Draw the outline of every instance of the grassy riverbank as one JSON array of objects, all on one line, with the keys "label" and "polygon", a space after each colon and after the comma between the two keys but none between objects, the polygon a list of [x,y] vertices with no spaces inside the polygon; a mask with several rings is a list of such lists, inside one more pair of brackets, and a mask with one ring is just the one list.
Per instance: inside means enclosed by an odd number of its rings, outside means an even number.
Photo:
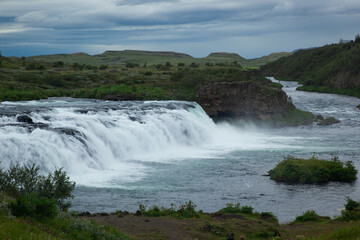
[{"label": "grassy riverbank", "polygon": [[279,224],[275,216],[267,212],[258,213],[248,206],[241,206],[237,204],[229,204],[224,208],[214,213],[206,213],[196,210],[195,205],[191,202],[177,208],[169,208],[171,209],[153,207],[133,214],[119,211],[111,214],[74,214],[61,212],[53,219],[40,219],[28,217],[15,217],[10,214],[6,204],[9,200],[2,195],[0,213],[0,238],[16,240],[24,239],[35,240],[52,240],[59,239],[70,240],[74,239],[85,240],[101,239],[108,240],[118,239],[122,240],[160,240],[171,239],[175,240],[192,239],[225,240],[230,233],[234,233],[236,238],[244,236],[248,239],[334,239],[352,240],[360,238],[360,223],[357,218],[350,221],[341,217],[334,219],[318,216],[314,211],[309,211],[298,217],[291,223]]},{"label": "grassy riverbank", "polygon": [[360,38],[358,34],[353,42],[333,44],[321,47],[297,51],[293,55],[281,58],[277,61],[271,62],[262,67],[262,73],[268,76],[273,76],[277,79],[287,81],[298,81],[304,85],[298,89],[300,90],[316,92],[342,94],[351,96],[360,97]]}]

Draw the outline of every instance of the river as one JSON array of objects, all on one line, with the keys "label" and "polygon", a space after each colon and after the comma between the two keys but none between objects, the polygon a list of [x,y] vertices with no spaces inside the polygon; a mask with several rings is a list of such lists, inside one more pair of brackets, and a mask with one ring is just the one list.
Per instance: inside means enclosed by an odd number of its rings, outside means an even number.
[{"label": "river", "polygon": [[[347,196],[360,200],[360,191],[359,180],[354,183],[331,183],[323,185],[289,185],[276,183],[264,175],[286,156],[309,157],[313,154],[326,159],[336,155],[343,161],[352,160],[358,170],[360,167],[360,110],[355,107],[360,104],[360,99],[346,96],[295,91],[297,82],[282,82],[284,89],[298,108],[328,117],[332,116],[340,120],[339,124],[323,127],[316,125],[282,128],[259,128],[249,122],[238,127],[224,123],[214,123],[196,103],[175,101],[124,102],[63,98],[52,98],[45,100],[21,102],[4,102],[0,104],[0,151],[1,167],[8,168],[16,163],[29,165],[35,162],[44,174],[62,166],[77,184],[72,210],[96,212],[111,212],[117,210],[137,211],[139,204],[164,206],[168,207],[172,202],[178,206],[191,199],[198,208],[208,212],[219,210],[228,203],[239,203],[254,207],[255,211],[273,212],[281,222],[288,222],[311,208],[321,215],[338,216]],[[21,115],[26,115],[32,118],[35,124],[19,123],[15,118]]]}]

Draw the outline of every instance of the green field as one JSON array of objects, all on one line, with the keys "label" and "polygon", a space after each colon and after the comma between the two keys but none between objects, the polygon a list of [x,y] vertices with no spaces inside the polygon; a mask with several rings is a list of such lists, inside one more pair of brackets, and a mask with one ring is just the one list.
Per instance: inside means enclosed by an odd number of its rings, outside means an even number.
[{"label": "green field", "polygon": [[220,53],[209,54],[208,61],[202,58],[203,63],[195,63],[195,59],[188,55],[171,52],[119,51],[108,51],[103,54],[92,56],[82,53],[66,55],[51,55],[26,58],[12,58],[2,57],[2,62],[0,70],[0,101],[9,101],[39,99],[48,97],[65,96],[81,98],[92,98],[114,100],[185,100],[194,101],[196,94],[200,87],[212,82],[251,81],[259,82],[262,88],[275,88],[271,82],[258,74],[256,69],[244,69],[236,59],[245,60],[236,54]]}]

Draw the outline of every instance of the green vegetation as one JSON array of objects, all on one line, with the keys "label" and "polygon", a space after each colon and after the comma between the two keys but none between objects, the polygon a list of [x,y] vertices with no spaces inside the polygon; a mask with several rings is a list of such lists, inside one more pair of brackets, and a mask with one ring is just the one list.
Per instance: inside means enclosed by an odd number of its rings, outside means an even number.
[{"label": "green vegetation", "polygon": [[196,206],[192,201],[188,201],[183,205],[181,205],[177,210],[175,205],[171,203],[171,207],[169,208],[162,207],[160,208],[156,205],[151,208],[147,209],[144,205],[140,205],[139,208],[138,213],[145,216],[155,217],[166,216],[172,216],[180,218],[198,218],[202,214],[202,210],[198,211],[195,210]]},{"label": "green vegetation", "polygon": [[244,206],[240,207],[240,203],[234,204],[230,203],[228,204],[227,204],[225,208],[222,209],[218,212],[225,213],[240,213],[249,214],[253,214],[253,208],[249,206]]},{"label": "green vegetation", "polygon": [[71,205],[66,200],[70,197],[76,183],[70,181],[65,172],[60,169],[55,170],[54,173],[44,176],[38,174],[39,169],[34,165],[30,167],[21,167],[17,165],[6,171],[0,168],[0,239],[20,239],[39,240],[44,239],[69,240],[71,239],[82,240],[105,239],[103,240],[128,239],[132,239],[112,228],[100,225],[87,220],[73,217],[70,213],[61,211],[66,209]]},{"label": "green vegetation", "polygon": [[352,199],[348,197],[347,199],[347,203],[345,205],[345,209],[341,211],[341,216],[339,219],[347,221],[356,221],[360,220],[360,202],[355,201]]},{"label": "green vegetation", "polygon": [[[110,223],[116,226],[116,219],[120,219],[119,222],[125,223],[118,228],[125,232],[131,233],[135,237],[143,238],[151,240],[160,239],[167,239],[175,235],[180,236],[184,239],[204,239],[223,240],[227,238],[231,233],[235,233],[235,239],[242,235],[247,239],[348,239],[352,239],[359,234],[359,219],[354,218],[346,219],[342,216],[332,219],[326,216],[320,216],[313,210],[306,211],[303,215],[299,216],[291,223],[279,225],[277,219],[272,213],[266,212],[258,213],[253,211],[253,208],[248,206],[241,207],[240,204],[234,204],[228,203],[226,207],[214,213],[206,213],[199,211],[197,217],[180,217],[176,215],[168,209],[162,208],[163,212],[161,216],[152,212],[146,215],[138,213],[140,210],[135,214],[131,214],[123,212],[118,212],[113,215],[108,215],[103,217],[96,215],[90,217],[105,223],[108,218]],[[355,212],[359,210],[360,203],[348,199],[344,211],[350,211]],[[177,226],[175,230],[170,226]],[[155,209],[151,207],[151,211]]]},{"label": "green vegetation", "polygon": [[64,62],[66,64],[93,65],[99,67],[102,65],[106,65],[112,67],[127,66],[125,67],[148,66],[164,65],[171,66],[193,66],[197,65],[204,66],[209,66],[239,64],[247,68],[259,67],[269,62],[274,61],[284,56],[292,55],[292,53],[283,52],[270,54],[270,55],[259,58],[251,59],[246,59],[235,53],[212,53],[203,58],[195,58],[187,54],[172,52],[141,51],[137,50],[125,50],[123,51],[107,51],[101,54],[95,55],[89,55],[85,53],[64,54],[46,55],[35,56],[26,58],[29,60],[52,63],[56,61]]},{"label": "green vegetation", "polygon": [[338,123],[340,122],[339,120],[334,118],[335,117],[328,117],[324,119],[319,122],[318,125],[322,126],[326,126]]},{"label": "green vegetation", "polygon": [[301,183],[305,184],[314,183],[325,183],[331,181],[348,182],[352,182],[356,180],[357,171],[353,165],[351,161],[344,163],[339,161],[338,157],[334,157],[329,161],[325,160],[321,160],[314,156],[309,159],[302,159],[296,158],[292,156],[287,156],[273,169],[269,171],[270,178],[278,182],[293,183]]},{"label": "green vegetation", "polygon": [[303,215],[299,216],[296,217],[295,222],[305,222],[314,221],[318,221],[320,220],[320,216],[313,210],[310,210],[306,211]]},{"label": "green vegetation", "polygon": [[[30,100],[43,98],[64,96],[82,98],[92,98],[114,100],[187,100],[194,101],[198,89],[207,83],[223,81],[256,81],[270,93],[272,88],[278,88],[275,84],[261,76],[257,70],[245,70],[239,65],[234,63],[209,66],[194,64],[177,66],[171,62],[167,61],[163,64],[151,65],[141,65],[134,63],[129,63],[124,66],[113,66],[102,64],[98,66],[90,63],[66,63],[61,55],[55,55],[60,58],[45,57],[54,60],[50,62],[41,62],[24,58],[3,58],[3,66],[0,70],[0,101]],[[81,58],[87,55],[74,55]]]},{"label": "green vegetation", "polygon": [[[39,175],[39,168],[34,165],[30,167],[17,165],[5,171],[0,168],[0,191],[11,197],[18,198],[16,203],[13,204],[14,208],[12,209],[22,208],[20,207],[29,208],[28,211],[33,211],[38,206],[48,204],[51,209],[53,200],[60,209],[65,210],[71,206],[71,202],[67,200],[73,196],[72,193],[75,187],[75,183],[69,180],[69,178],[62,169],[57,169],[51,174],[47,176]],[[48,202],[42,198],[46,198],[50,201]]]},{"label": "green vegetation", "polygon": [[42,219],[18,217],[14,218],[13,216],[5,214],[3,208],[0,212],[0,220],[1,224],[0,235],[0,239],[16,239],[39,240],[92,240],[96,239],[111,240],[131,240],[132,238],[118,231],[111,227],[104,226],[88,220],[73,217],[71,214],[62,212],[55,218],[43,220]]},{"label": "green vegetation", "polygon": [[357,36],[354,41],[347,43],[343,43],[328,45],[322,47],[296,51],[293,55],[281,58],[277,61],[271,62],[262,67],[263,73],[268,76],[273,76],[278,79],[283,80],[287,80],[298,81],[304,85],[298,89],[301,90],[319,92],[341,94],[360,97],[360,80],[359,76],[360,72],[360,43]]},{"label": "green vegetation", "polygon": [[[58,55],[41,56],[29,58],[3,58],[3,66],[0,70],[0,101],[36,100],[51,97],[63,97],[86,98],[110,100],[176,100],[197,101],[196,96],[200,88],[210,83],[219,82],[239,82],[244,81],[256,83],[263,95],[271,95],[281,99],[285,94],[281,89],[282,85],[274,83],[262,76],[258,69],[244,69],[235,58],[243,59],[238,54],[219,53],[209,54],[214,61],[207,59],[204,63],[198,62],[193,59],[189,63],[184,60],[188,57],[183,54],[162,52],[124,51],[122,52],[105,52],[103,58],[110,60],[123,53],[126,59],[131,55],[140,61],[127,61],[122,64],[114,64],[104,61],[93,61],[100,56],[90,56],[86,54]],[[311,121],[306,113],[291,108],[282,116],[276,116],[271,122],[278,126],[286,126],[301,125],[304,121],[299,115],[307,116],[306,121]],[[175,58],[182,62],[173,62],[171,58]],[[221,62],[230,57],[231,61]],[[282,124],[275,123],[280,120]]]},{"label": "green vegetation", "polygon": [[280,127],[285,126],[292,126],[309,125],[313,123],[315,118],[315,116],[310,112],[305,111],[298,109],[290,109],[282,115],[278,116],[275,116],[271,118],[266,120],[265,123],[272,126],[276,126]]}]

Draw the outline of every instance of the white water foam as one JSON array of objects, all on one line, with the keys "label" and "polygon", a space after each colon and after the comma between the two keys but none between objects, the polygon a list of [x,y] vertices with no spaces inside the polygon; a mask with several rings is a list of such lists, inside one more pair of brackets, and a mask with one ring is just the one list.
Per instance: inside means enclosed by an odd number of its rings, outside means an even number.
[{"label": "white water foam", "polygon": [[[3,167],[8,168],[16,164],[25,165],[37,164],[43,172],[50,172],[57,168],[63,167],[79,185],[106,187],[115,187],[114,182],[126,182],[137,181],[145,176],[152,162],[159,162],[163,163],[201,158],[209,159],[231,151],[240,150],[253,151],[251,150],[284,148],[283,142],[291,142],[297,140],[290,137],[281,136],[278,140],[275,136],[268,136],[253,129],[248,130],[240,129],[228,124],[216,124],[210,119],[199,105],[195,103],[166,101],[162,102],[138,102],[132,103],[128,106],[124,103],[108,103],[104,101],[89,102],[85,100],[58,99],[46,101],[36,101],[16,103],[3,103],[2,107],[23,107],[28,113],[27,107],[32,106],[30,115],[35,123],[40,123],[44,126],[35,126],[16,122],[16,118],[20,113],[13,116],[0,116],[0,157]],[[289,144],[286,148],[297,148]]]}]

